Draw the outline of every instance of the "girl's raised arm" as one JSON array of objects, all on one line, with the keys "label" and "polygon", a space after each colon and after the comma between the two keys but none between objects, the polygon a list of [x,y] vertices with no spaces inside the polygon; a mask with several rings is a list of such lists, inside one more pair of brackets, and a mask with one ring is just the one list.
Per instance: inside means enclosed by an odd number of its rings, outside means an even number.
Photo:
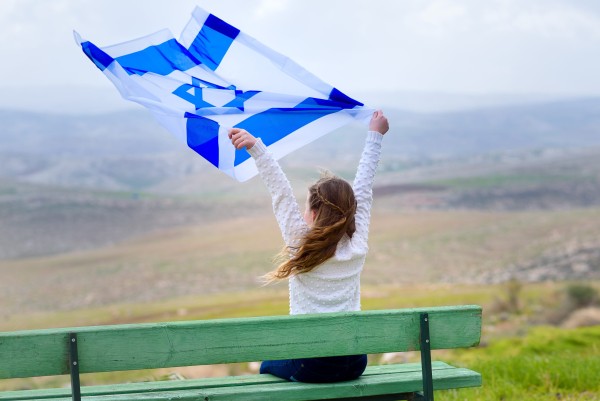
[{"label": "girl's raised arm", "polygon": [[373,116],[369,125],[365,146],[362,153],[353,185],[354,192],[357,203],[357,209],[355,217],[356,227],[356,231],[353,236],[362,246],[367,247],[368,232],[370,220],[370,212],[373,198],[372,189],[375,174],[380,158],[383,135],[389,130],[389,125],[387,119],[381,111],[376,111]]},{"label": "girl's raised arm", "polygon": [[260,176],[267,187],[271,195],[274,213],[279,225],[284,241],[287,246],[293,247],[297,246],[298,239],[309,229],[303,218],[294,195],[289,181],[281,169],[280,165],[268,151],[260,138],[256,138],[246,131],[242,129],[235,128],[230,130],[229,137],[236,148],[239,149],[245,148],[255,160]]}]

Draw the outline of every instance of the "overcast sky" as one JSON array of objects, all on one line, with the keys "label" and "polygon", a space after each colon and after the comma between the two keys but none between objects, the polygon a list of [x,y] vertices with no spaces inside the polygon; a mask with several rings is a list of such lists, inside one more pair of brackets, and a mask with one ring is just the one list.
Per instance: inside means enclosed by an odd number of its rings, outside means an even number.
[{"label": "overcast sky", "polygon": [[600,95],[600,1],[595,0],[327,0],[25,0],[0,0],[0,87],[62,85],[82,85],[108,88],[112,85],[85,57],[73,41],[72,30],[77,30],[84,38],[102,46],[123,42],[167,27],[178,37],[195,5],[199,5],[278,51],[288,56],[321,78],[349,94],[367,90],[427,91],[454,93],[516,93]]}]

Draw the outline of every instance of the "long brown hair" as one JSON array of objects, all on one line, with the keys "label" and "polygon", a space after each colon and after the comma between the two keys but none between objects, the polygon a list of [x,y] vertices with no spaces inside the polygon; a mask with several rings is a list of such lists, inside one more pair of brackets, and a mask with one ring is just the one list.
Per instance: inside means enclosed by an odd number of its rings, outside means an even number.
[{"label": "long brown hair", "polygon": [[334,255],[338,243],[346,233],[350,238],[356,230],[355,223],[356,202],[353,190],[350,184],[342,178],[326,173],[316,183],[309,187],[308,206],[315,215],[312,225],[304,237],[300,239],[297,247],[285,247],[276,260],[282,261],[275,270],[266,274],[264,278],[268,282],[284,279],[296,274],[309,272]]}]

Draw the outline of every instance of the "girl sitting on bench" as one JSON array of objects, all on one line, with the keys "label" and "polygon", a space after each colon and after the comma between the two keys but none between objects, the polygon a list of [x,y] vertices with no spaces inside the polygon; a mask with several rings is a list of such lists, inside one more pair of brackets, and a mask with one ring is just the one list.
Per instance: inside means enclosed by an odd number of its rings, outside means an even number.
[{"label": "girl sitting on bench", "polygon": [[[266,148],[262,141],[243,129],[234,128],[229,131],[229,138],[237,149],[245,148],[255,160],[260,176],[271,194],[274,212],[285,242],[285,247],[280,256],[282,261],[276,269],[265,276],[268,282],[285,279],[289,280],[290,314],[299,314],[354,311],[360,310],[360,277],[368,249],[367,242],[372,200],[372,186],[381,151],[382,138],[389,128],[387,119],[381,111],[376,111],[371,119],[364,149],[358,167],[353,186],[341,178],[326,174],[309,188],[304,214],[301,213],[288,180],[277,162]],[[367,355],[344,356],[264,361],[261,366],[260,373],[269,373],[288,380],[306,382],[333,382],[357,379],[364,371],[367,364]]]}]

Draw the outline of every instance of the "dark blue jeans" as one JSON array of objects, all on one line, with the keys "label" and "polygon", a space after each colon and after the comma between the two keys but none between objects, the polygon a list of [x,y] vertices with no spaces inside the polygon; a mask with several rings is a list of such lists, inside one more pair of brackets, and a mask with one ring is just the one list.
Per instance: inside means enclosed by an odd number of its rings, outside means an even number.
[{"label": "dark blue jeans", "polygon": [[294,381],[314,383],[326,383],[353,380],[359,377],[364,371],[367,365],[367,355],[353,355],[347,356],[277,360],[271,360],[263,361],[260,368],[260,374],[269,373],[273,375],[287,380]]}]

